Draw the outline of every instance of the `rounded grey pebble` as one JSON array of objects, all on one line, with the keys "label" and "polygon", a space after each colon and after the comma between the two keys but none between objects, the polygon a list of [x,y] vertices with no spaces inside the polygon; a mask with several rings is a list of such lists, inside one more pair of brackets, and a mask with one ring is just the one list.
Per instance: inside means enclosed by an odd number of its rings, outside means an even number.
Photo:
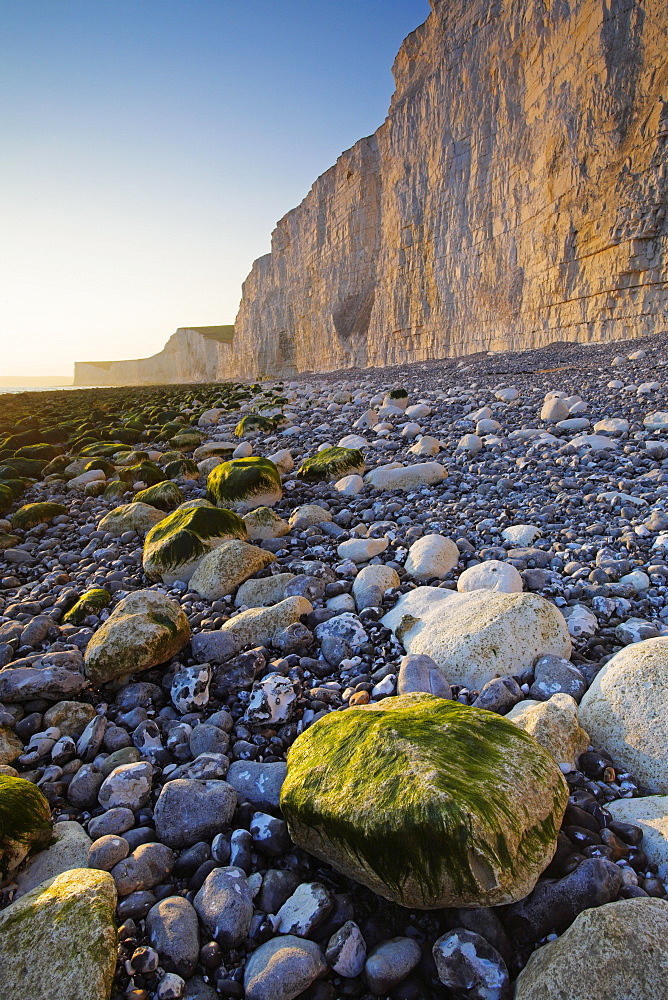
[{"label": "rounded grey pebble", "polygon": [[88,858],[88,867],[106,871],[111,871],[114,866],[125,859],[129,852],[129,844],[125,839],[116,835],[105,835],[94,841],[89,849]]}]

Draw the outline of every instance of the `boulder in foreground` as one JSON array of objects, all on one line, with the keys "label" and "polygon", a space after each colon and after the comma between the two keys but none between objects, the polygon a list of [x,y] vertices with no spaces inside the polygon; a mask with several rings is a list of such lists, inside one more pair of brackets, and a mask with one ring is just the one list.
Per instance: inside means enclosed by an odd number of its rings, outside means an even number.
[{"label": "boulder in foreground", "polygon": [[404,906],[431,908],[499,905],[524,898],[552,858],[569,791],[555,761],[533,738],[497,715],[425,694],[407,694],[375,704],[325,716],[299,737],[288,754],[288,772],[281,794],[281,806],[295,843],[381,895]]},{"label": "boulder in foreground", "polygon": [[635,898],[621,900],[583,911],[561,937],[541,947],[533,953],[516,983],[515,1000],[651,1000],[666,1000],[668,993],[668,901],[651,898]]},{"label": "boulder in foreground", "polygon": [[42,883],[0,913],[0,994],[17,1000],[108,1000],[116,964],[117,938],[114,916],[117,893],[110,873],[84,868],[68,870],[54,879]]}]

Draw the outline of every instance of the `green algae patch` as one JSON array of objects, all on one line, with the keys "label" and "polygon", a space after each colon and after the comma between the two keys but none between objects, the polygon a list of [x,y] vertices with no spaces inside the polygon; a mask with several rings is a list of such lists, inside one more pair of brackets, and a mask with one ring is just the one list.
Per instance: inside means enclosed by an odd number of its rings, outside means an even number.
[{"label": "green algae patch", "polygon": [[297,477],[310,482],[320,482],[335,481],[348,475],[354,474],[363,475],[365,468],[364,460],[360,450],[341,447],[331,447],[322,450],[304,461],[296,472]]},{"label": "green algae patch", "polygon": [[101,458],[96,458],[87,463],[84,468],[84,472],[88,471],[97,470],[103,471],[106,477],[108,478],[115,475],[116,470],[114,465],[105,459]]},{"label": "green algae patch", "polygon": [[198,505],[173,512],[153,527],[146,536],[143,552],[143,563],[144,571],[150,579],[160,579],[166,583],[172,583],[176,580],[188,581],[202,558],[225,541],[232,539],[246,540],[247,534],[246,526],[240,517],[231,511],[210,506]]},{"label": "green algae patch", "polygon": [[107,484],[102,495],[105,498],[115,499],[123,497],[130,489],[129,484],[125,483],[118,479],[114,479]]},{"label": "green algae patch", "polygon": [[258,413],[251,413],[245,415],[239,422],[236,427],[234,433],[238,437],[242,437],[244,434],[256,432],[273,432],[275,428],[274,420],[269,417],[264,416]]},{"label": "green algae patch", "polygon": [[45,797],[35,784],[19,777],[0,775],[0,883],[30,854],[45,847],[51,839],[50,807]]},{"label": "green algae patch", "polygon": [[26,530],[42,523],[48,523],[57,516],[67,514],[68,510],[64,505],[53,502],[38,502],[25,505],[17,510],[11,517],[12,528],[22,530]]},{"label": "green algae patch", "polygon": [[207,498],[218,506],[234,509],[242,505],[252,508],[263,506],[270,507],[280,501],[282,494],[280,474],[273,462],[265,458],[255,456],[249,458],[233,459],[216,466],[209,474],[207,481]]},{"label": "green algae patch", "polygon": [[14,500],[14,495],[10,487],[0,482],[0,514],[4,514],[11,506]]},{"label": "green algae patch", "polygon": [[164,481],[137,492],[134,497],[134,502],[141,502],[164,511],[172,511],[182,503],[184,499],[184,495],[177,485],[169,481]]},{"label": "green algae patch", "polygon": [[203,435],[198,431],[193,428],[189,428],[179,432],[169,440],[173,448],[182,451],[192,451],[200,445],[203,439]]},{"label": "green algae patch", "polygon": [[71,1000],[109,1000],[117,957],[117,937],[114,916],[117,894],[112,876],[108,872],[81,868],[70,870],[35,887],[0,913],[0,992],[13,1000],[45,1000],[56,997]]},{"label": "green algae patch", "polygon": [[111,594],[105,588],[91,588],[82,595],[68,612],[64,616],[62,621],[66,624],[81,624],[86,616],[90,614],[96,614],[101,610],[109,606],[111,602]]},{"label": "green algae patch", "polygon": [[502,905],[527,896],[552,857],[569,792],[557,763],[535,740],[499,715],[424,694],[410,694],[323,717],[299,737],[288,754],[288,773],[281,792],[281,808],[295,843],[379,894],[402,905],[426,908]]},{"label": "green algae patch", "polygon": [[164,472],[170,480],[178,478],[191,479],[195,479],[199,478],[200,473],[195,461],[185,458],[181,458],[169,462],[164,467]]},{"label": "green algae patch", "polygon": [[134,465],[121,467],[118,474],[120,479],[129,483],[144,482],[150,487],[167,479],[163,471],[151,461],[146,460]]}]

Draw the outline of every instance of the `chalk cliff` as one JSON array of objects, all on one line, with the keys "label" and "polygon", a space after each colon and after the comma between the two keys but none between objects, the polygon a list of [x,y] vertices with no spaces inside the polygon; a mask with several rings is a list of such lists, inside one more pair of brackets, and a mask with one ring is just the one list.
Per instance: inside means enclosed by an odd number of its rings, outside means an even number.
[{"label": "chalk cliff", "polygon": [[403,44],[394,65],[396,88],[387,119],[374,135],[359,141],[316,181],[304,201],[277,224],[270,253],[256,261],[244,285],[227,372],[242,376],[393,363],[492,349],[526,349],[557,340],[591,341],[636,336],[668,329],[668,6],[664,0],[432,0],[432,14]]},{"label": "chalk cliff", "polygon": [[114,386],[213,381],[227,377],[232,353],[233,326],[216,326],[214,327],[179,328],[169,339],[162,351],[148,358],[122,361],[92,362],[75,362],[74,386]]}]

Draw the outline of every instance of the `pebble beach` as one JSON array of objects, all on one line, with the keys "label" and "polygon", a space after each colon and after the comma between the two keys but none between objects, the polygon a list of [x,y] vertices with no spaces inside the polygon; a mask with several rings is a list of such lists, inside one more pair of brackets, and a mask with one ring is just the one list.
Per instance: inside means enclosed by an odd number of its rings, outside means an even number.
[{"label": "pebble beach", "polygon": [[593,1000],[661,1000],[668,995],[668,335],[603,345],[559,344],[520,354],[497,353],[272,381],[0,394],[0,965],[0,985],[17,1000],[57,996],[74,1000],[343,1000]]}]

